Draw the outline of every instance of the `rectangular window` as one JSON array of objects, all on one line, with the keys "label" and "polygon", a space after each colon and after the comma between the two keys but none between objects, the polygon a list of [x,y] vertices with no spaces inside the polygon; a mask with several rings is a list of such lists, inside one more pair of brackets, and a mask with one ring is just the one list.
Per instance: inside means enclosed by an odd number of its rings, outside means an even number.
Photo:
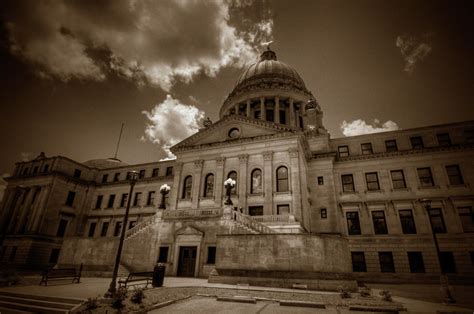
[{"label": "rectangular window", "polygon": [[103,222],[102,224],[101,237],[106,237],[107,235],[109,224],[109,222]]},{"label": "rectangular window", "polygon": [[402,228],[403,234],[416,234],[416,228],[413,215],[412,210],[399,210],[399,215]]},{"label": "rectangular window", "polygon": [[361,230],[360,225],[358,212],[346,212],[347,223],[348,227],[348,234],[351,235],[359,235],[361,234]]},{"label": "rectangular window", "polygon": [[440,252],[440,257],[441,267],[442,273],[456,273],[456,267],[454,257],[452,252]]},{"label": "rectangular window", "polygon": [[67,197],[65,205],[71,207],[73,206],[74,201],[76,193],[77,192],[69,191]]},{"label": "rectangular window", "polygon": [[468,206],[464,207],[459,207],[457,208],[461,222],[462,226],[464,232],[468,233],[469,232],[474,232],[474,213],[472,209],[472,207]]},{"label": "rectangular window", "polygon": [[33,168],[33,172],[31,173],[36,174],[38,172],[38,168],[40,167],[36,166]]},{"label": "rectangular window", "polygon": [[361,145],[361,149],[362,155],[366,155],[373,154],[372,144],[370,143],[362,143]]},{"label": "rectangular window", "polygon": [[344,157],[348,157],[349,155],[349,149],[347,145],[342,145],[344,146],[339,146],[338,149],[338,154],[340,158]]},{"label": "rectangular window", "polygon": [[82,172],[80,171],[82,170],[76,169],[74,171],[73,177],[76,178],[80,178]]},{"label": "rectangular window", "polygon": [[109,197],[108,201],[107,208],[113,208],[114,206],[115,198],[115,194],[111,194]]},{"label": "rectangular window", "polygon": [[45,172],[45,173],[49,171],[49,166],[47,163],[45,166],[44,164],[43,172]]},{"label": "rectangular window", "polygon": [[139,177],[137,178],[141,179],[145,178],[146,170],[140,170],[139,173]]},{"label": "rectangular window", "polygon": [[441,209],[437,208],[431,208],[429,211],[429,215],[432,228],[435,233],[446,233],[446,230],[442,213]]},{"label": "rectangular window", "polygon": [[352,262],[352,267],[354,272],[365,272],[367,271],[366,266],[365,256],[364,252],[351,252]]},{"label": "rectangular window", "polygon": [[51,250],[49,261],[50,264],[56,264],[58,260],[60,252],[60,249],[56,248]]},{"label": "rectangular window", "polygon": [[370,172],[372,173],[367,173],[365,174],[367,186],[367,190],[370,191],[376,191],[380,190],[380,188],[378,178],[378,174],[375,172]]},{"label": "rectangular window", "polygon": [[266,121],[274,122],[274,111],[271,109],[266,109]]},{"label": "rectangular window", "polygon": [[290,213],[290,208],[288,204],[284,204],[286,205],[277,205],[277,214],[280,215],[289,215]]},{"label": "rectangular window", "polygon": [[122,222],[121,221],[117,221],[119,222],[116,222],[114,232],[114,237],[120,236],[122,226]]},{"label": "rectangular window", "polygon": [[354,192],[355,190],[353,178],[353,176],[352,174],[348,174],[346,175],[342,175],[341,178],[342,182],[343,192]]},{"label": "rectangular window", "polygon": [[395,272],[395,268],[394,263],[392,252],[379,252],[378,255],[379,255],[379,259],[381,272],[391,272],[391,273]]},{"label": "rectangular window", "polygon": [[464,184],[463,178],[461,172],[459,165],[449,165],[447,167],[446,165],[446,170],[448,177],[450,186],[451,185],[460,185]]},{"label": "rectangular window", "polygon": [[141,205],[141,197],[142,193],[140,192],[136,192],[135,195],[133,203],[133,206],[136,207]]},{"label": "rectangular window", "polygon": [[398,148],[396,140],[386,140],[385,142],[385,146],[386,152],[394,152],[398,151]]},{"label": "rectangular window", "polygon": [[29,168],[27,166],[23,171],[23,175],[27,175],[28,173]]},{"label": "rectangular window", "polygon": [[128,229],[130,229],[134,227],[136,225],[137,221],[133,220],[134,221],[129,221],[129,224]]},{"label": "rectangular window", "polygon": [[392,170],[391,173],[391,177],[392,181],[393,189],[402,189],[406,188],[406,183],[403,170]]},{"label": "rectangular window", "polygon": [[165,246],[161,246],[160,248],[159,246],[159,252],[158,263],[167,263],[168,259],[168,255],[169,247]]},{"label": "rectangular window", "polygon": [[107,183],[108,179],[108,174],[104,174],[102,177],[102,183]]},{"label": "rectangular window", "polygon": [[327,209],[325,208],[321,208],[320,212],[321,218],[322,219],[327,219]]},{"label": "rectangular window", "polygon": [[158,177],[159,175],[159,168],[154,168],[152,171],[152,177]]},{"label": "rectangular window", "polygon": [[61,219],[59,223],[56,235],[58,237],[64,237],[68,223],[68,220],[64,219]]},{"label": "rectangular window", "polygon": [[255,110],[254,113],[254,119],[259,119],[261,118],[261,114],[260,110]]},{"label": "rectangular window", "polygon": [[17,246],[13,246],[15,247],[12,247],[9,258],[10,261],[14,261],[15,259],[18,247]]},{"label": "rectangular window", "polygon": [[385,216],[384,211],[372,211],[372,217],[374,229],[374,233],[377,234],[388,234],[388,231]]},{"label": "rectangular window", "polygon": [[216,247],[214,246],[209,246],[208,249],[207,260],[206,264],[215,264],[216,256]]},{"label": "rectangular window", "polygon": [[418,168],[417,170],[421,186],[424,187],[434,186],[434,183],[431,171],[432,170],[428,167],[424,167],[426,168]]},{"label": "rectangular window", "polygon": [[167,167],[166,170],[166,176],[170,176],[173,175],[173,167]]},{"label": "rectangular window", "polygon": [[318,176],[317,181],[318,181],[318,185],[324,185],[324,180],[323,176]]},{"label": "rectangular window", "polygon": [[450,137],[448,133],[439,133],[441,134],[437,134],[437,138],[439,146],[443,147],[447,147],[451,146],[452,143],[451,142]]},{"label": "rectangular window", "polygon": [[121,199],[120,203],[120,207],[126,207],[127,203],[128,195],[128,193],[123,193]]},{"label": "rectangular window", "polygon": [[409,262],[410,270],[411,273],[425,273],[424,261],[423,259],[422,252],[407,252]]},{"label": "rectangular window", "polygon": [[411,143],[412,149],[420,149],[424,148],[424,145],[423,140],[421,136],[416,136],[414,137],[410,137],[410,141]]},{"label": "rectangular window", "polygon": [[263,215],[263,206],[249,206],[249,215],[252,216],[259,216]]},{"label": "rectangular window", "polygon": [[280,110],[280,119],[279,123],[282,124],[286,124],[286,114],[285,110]]},{"label": "rectangular window", "polygon": [[95,231],[97,224],[96,222],[91,222],[89,228],[88,237],[94,237],[95,233]]},{"label": "rectangular window", "polygon": [[97,198],[96,202],[95,209],[100,209],[102,205],[103,197],[103,195],[98,195]]},{"label": "rectangular window", "polygon": [[118,182],[120,179],[120,173],[115,173],[114,175],[113,182]]},{"label": "rectangular window", "polygon": [[149,191],[148,194],[147,202],[147,206],[152,206],[154,205],[155,195],[155,191]]}]

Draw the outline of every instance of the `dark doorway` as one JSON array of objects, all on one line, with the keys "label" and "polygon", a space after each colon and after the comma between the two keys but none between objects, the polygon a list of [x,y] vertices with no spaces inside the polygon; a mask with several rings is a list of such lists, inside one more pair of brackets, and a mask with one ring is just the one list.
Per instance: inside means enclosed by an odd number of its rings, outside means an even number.
[{"label": "dark doorway", "polygon": [[249,206],[249,215],[252,216],[259,216],[263,215],[263,206]]},{"label": "dark doorway", "polygon": [[197,247],[180,247],[179,259],[178,270],[178,274],[176,274],[180,277],[194,277],[195,273],[196,258],[197,252]]}]

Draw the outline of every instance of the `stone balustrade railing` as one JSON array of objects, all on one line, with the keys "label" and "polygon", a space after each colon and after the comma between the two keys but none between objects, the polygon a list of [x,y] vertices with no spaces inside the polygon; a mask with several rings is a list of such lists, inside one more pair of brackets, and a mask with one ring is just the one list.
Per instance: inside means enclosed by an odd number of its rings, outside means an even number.
[{"label": "stone balustrade railing", "polygon": [[252,220],[260,222],[291,222],[291,216],[289,215],[262,215],[260,216],[249,216]]},{"label": "stone balustrade railing", "polygon": [[257,232],[266,234],[271,233],[275,233],[273,230],[260,222],[253,219],[248,216],[241,213],[237,211],[234,211],[233,213],[235,221],[236,221],[244,226]]},{"label": "stone balustrade railing", "polygon": [[144,229],[147,228],[152,225],[155,224],[160,217],[158,214],[155,214],[142,220],[137,224],[133,227],[126,231],[125,236],[125,240],[126,240],[132,237]]},{"label": "stone balustrade railing", "polygon": [[218,209],[187,209],[169,210],[165,210],[163,213],[162,218],[165,219],[176,219],[191,218],[214,217],[221,216],[222,214],[222,209],[216,208]]}]

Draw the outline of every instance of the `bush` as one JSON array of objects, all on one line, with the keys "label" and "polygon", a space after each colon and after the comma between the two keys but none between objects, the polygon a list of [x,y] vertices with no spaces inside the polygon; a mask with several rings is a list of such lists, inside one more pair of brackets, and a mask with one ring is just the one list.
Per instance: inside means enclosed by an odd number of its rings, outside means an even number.
[{"label": "bush", "polygon": [[21,281],[21,278],[16,272],[12,270],[13,271],[4,271],[0,272],[0,286],[10,286],[15,285]]},{"label": "bush", "polygon": [[85,310],[88,310],[97,309],[99,305],[97,296],[96,298],[88,298],[86,302],[85,301],[85,306],[86,306]]},{"label": "bush", "polygon": [[388,302],[392,302],[392,296],[390,291],[388,290],[382,290],[381,292],[380,290],[380,295],[381,295],[383,300]]},{"label": "bush", "polygon": [[120,287],[114,294],[112,297],[112,307],[116,309],[122,309],[124,306],[123,301],[126,299],[127,295],[127,291],[125,287]]},{"label": "bush", "polygon": [[359,287],[359,292],[361,297],[367,297],[371,296],[371,289],[366,287],[361,287],[360,289]]},{"label": "bush", "polygon": [[340,297],[344,299],[349,298],[351,298],[352,297],[350,292],[346,290],[342,287],[340,287],[339,290]]},{"label": "bush", "polygon": [[141,304],[142,302],[145,297],[144,293],[144,289],[140,288],[139,288],[135,290],[131,298],[131,301],[136,304]]}]

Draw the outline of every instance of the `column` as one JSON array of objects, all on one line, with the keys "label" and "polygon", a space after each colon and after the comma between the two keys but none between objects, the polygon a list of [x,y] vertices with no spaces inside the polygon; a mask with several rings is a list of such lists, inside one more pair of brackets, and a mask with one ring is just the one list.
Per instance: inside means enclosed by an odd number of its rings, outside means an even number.
[{"label": "column", "polygon": [[302,207],[301,192],[300,176],[299,161],[299,152],[297,148],[292,148],[288,150],[290,159],[290,177],[291,181],[292,201],[292,207],[291,211],[294,215],[297,221],[303,222],[302,219],[302,212],[301,205]]},{"label": "column", "polygon": [[251,112],[250,108],[251,106],[251,102],[249,98],[246,102],[246,116],[250,118],[251,116],[250,117]]},{"label": "column", "polygon": [[240,114],[239,113],[239,106],[240,108],[239,104],[238,104],[234,105],[235,116],[236,115]]},{"label": "column", "polygon": [[10,224],[9,225],[5,227],[7,231],[7,233],[11,233],[14,232],[16,224],[18,221],[21,213],[21,209],[22,201],[25,196],[27,192],[27,190],[23,188],[22,188],[17,192],[19,193],[15,203],[14,204],[14,208],[12,212],[12,216],[10,220]]},{"label": "column", "polygon": [[274,110],[275,114],[274,113],[275,121],[275,122],[279,124],[280,122],[280,106],[279,97],[275,97],[275,106]]},{"label": "column", "polygon": [[15,188],[11,188],[5,190],[4,198],[1,204],[0,209],[0,233],[5,233],[13,217],[13,212],[20,192]]},{"label": "column", "polygon": [[38,211],[40,208],[41,203],[44,196],[44,189],[42,186],[38,187],[39,192],[37,192],[38,194],[36,197],[35,201],[32,206],[27,223],[25,230],[27,232],[31,231],[33,223],[36,218],[38,214]]},{"label": "column", "polygon": [[37,233],[39,230],[39,226],[43,216],[45,210],[46,204],[48,198],[50,187],[48,186],[44,186],[42,190],[41,196],[37,210],[37,214],[36,214],[32,225],[31,230],[33,233]]},{"label": "column", "polygon": [[[178,205],[177,207],[179,197],[180,181],[181,179],[182,163],[177,162],[174,167],[175,167],[174,172],[173,185],[171,188],[169,202],[170,200],[170,209],[177,209]],[[129,197],[131,197],[130,194]]]},{"label": "column", "polygon": [[243,211],[246,212],[246,208],[247,204],[246,205],[247,197],[247,176],[248,168],[247,170],[248,160],[248,155],[246,154],[241,154],[243,155],[239,155],[239,178],[238,182],[239,188],[238,187],[239,193],[239,207],[242,207]]},{"label": "column", "polygon": [[31,187],[29,190],[26,200],[21,208],[19,213],[20,217],[16,224],[15,229],[15,233],[19,232],[23,223],[27,216],[28,212],[33,200],[33,196],[35,192],[35,187]]},{"label": "column", "polygon": [[220,207],[222,207],[222,196],[224,180],[224,167],[225,159],[224,157],[220,157],[216,159],[216,166],[215,187],[215,203]]},{"label": "column", "polygon": [[193,209],[197,209],[199,205],[199,200],[201,188],[202,169],[203,167],[204,160],[198,160],[194,162],[193,184],[192,187],[192,197],[191,208]]},{"label": "column", "polygon": [[296,125],[295,122],[295,113],[293,99],[291,98],[289,98],[289,125],[294,127]]},{"label": "column", "polygon": [[263,174],[264,178],[264,215],[273,215],[273,174],[272,163],[273,151],[263,152],[264,166],[264,172]]},{"label": "column", "polygon": [[260,99],[260,110],[261,112],[260,119],[265,121],[266,119],[265,101],[265,100],[264,96],[263,98],[262,96]]}]

